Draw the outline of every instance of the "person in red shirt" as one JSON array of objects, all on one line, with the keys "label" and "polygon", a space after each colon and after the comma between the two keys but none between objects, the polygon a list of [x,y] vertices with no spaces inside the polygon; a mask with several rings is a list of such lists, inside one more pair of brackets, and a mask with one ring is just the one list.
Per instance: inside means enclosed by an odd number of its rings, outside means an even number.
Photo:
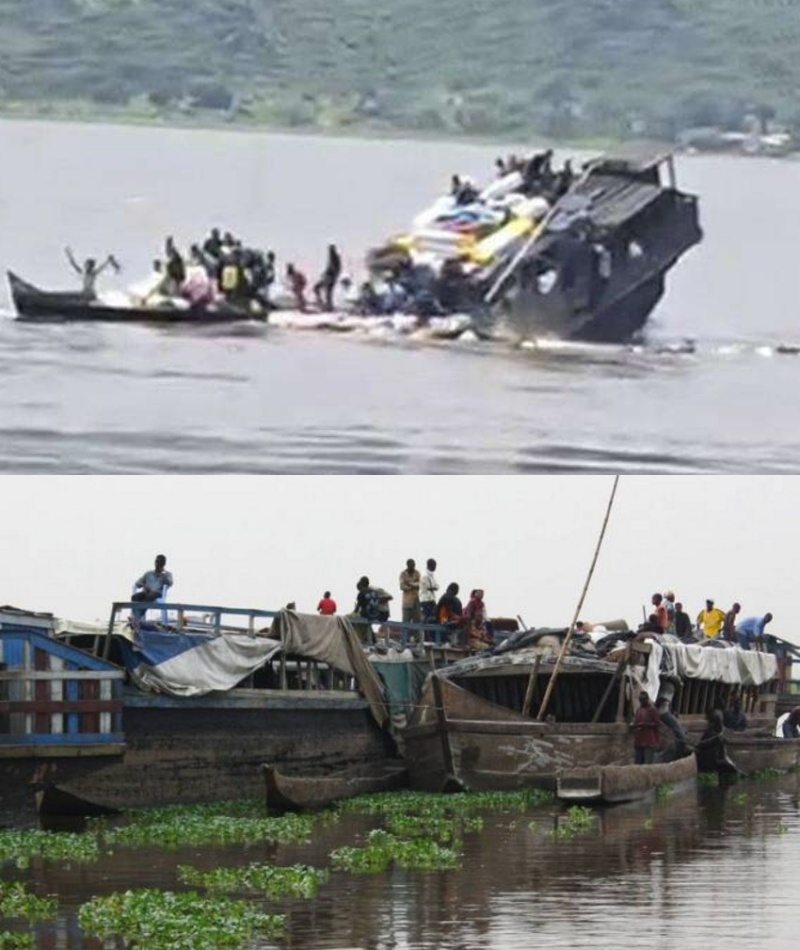
[{"label": "person in red shirt", "polygon": [[652,764],[655,760],[655,754],[660,745],[660,717],[658,711],[651,703],[648,693],[643,690],[639,695],[639,707],[636,712],[634,722],[634,755],[636,764]]},{"label": "person in red shirt", "polygon": [[330,591],[325,591],[323,597],[319,602],[317,608],[318,613],[324,616],[330,616],[336,614],[337,608],[337,604],[331,597]]},{"label": "person in red shirt", "polygon": [[652,597],[651,601],[654,608],[654,612],[663,633],[666,632],[669,620],[668,619],[668,612],[663,600],[663,597],[661,593],[655,593]]}]

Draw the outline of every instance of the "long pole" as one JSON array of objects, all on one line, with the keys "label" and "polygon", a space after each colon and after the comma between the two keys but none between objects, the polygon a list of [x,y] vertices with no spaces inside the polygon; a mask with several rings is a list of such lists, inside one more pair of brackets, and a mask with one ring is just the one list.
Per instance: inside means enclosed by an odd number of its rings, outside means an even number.
[{"label": "long pole", "polygon": [[544,719],[562,662],[569,648],[575,626],[582,610],[584,601],[593,575],[599,555],[613,505],[619,481],[619,475],[616,475],[614,481],[605,516],[595,550],[593,559],[571,623],[557,658],[543,699],[537,717],[539,721]]}]

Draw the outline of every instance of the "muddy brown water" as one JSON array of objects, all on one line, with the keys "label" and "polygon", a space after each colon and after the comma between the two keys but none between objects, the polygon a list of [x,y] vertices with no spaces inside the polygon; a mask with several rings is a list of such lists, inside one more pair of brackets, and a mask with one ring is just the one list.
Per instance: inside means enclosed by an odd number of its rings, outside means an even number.
[{"label": "muddy brown water", "polygon": [[[462,870],[436,873],[394,871],[368,877],[335,872],[313,900],[286,900],[263,907],[287,914],[288,926],[282,939],[252,943],[261,950],[342,950],[349,947],[370,950],[514,950],[533,947],[618,948],[631,943],[654,950],[709,950],[714,947],[782,950],[797,947],[796,881],[800,863],[800,775],[722,788],[698,788],[650,805],[620,806],[600,811],[596,830],[561,841],[549,833],[564,814],[557,806],[487,816],[483,832],[465,836]],[[4,867],[2,877],[27,880],[38,894],[57,893],[60,907],[57,922],[39,927],[36,946],[48,950],[100,946],[82,936],[76,917],[78,906],[92,896],[135,887],[179,888],[176,867],[183,863],[206,869],[265,861],[281,865],[301,863],[328,867],[331,849],[361,840],[376,821],[349,814],[333,825],[318,825],[313,844],[241,848],[121,849],[89,865],[35,863],[27,872]]]},{"label": "muddy brown water", "polygon": [[[644,348],[554,346],[519,349],[505,344],[433,344],[386,333],[324,335],[253,324],[225,328],[44,325],[16,324],[4,279],[0,288],[0,461],[6,471],[19,473],[496,474],[575,471],[686,472],[796,472],[800,469],[796,417],[800,386],[799,357],[777,354],[778,344],[798,346],[796,249],[800,243],[800,163],[710,156],[680,159],[679,182],[700,197],[705,241],[669,274],[667,294],[650,321]],[[4,174],[0,186],[0,264],[49,289],[68,287],[75,281],[62,252],[65,244],[83,256],[116,253],[124,272],[104,279],[104,289],[121,288],[147,274],[168,233],[184,247],[215,226],[230,228],[248,242],[277,249],[281,269],[292,260],[316,279],[329,241],[340,244],[348,271],[359,274],[367,248],[404,229],[458,171],[483,179],[491,171],[499,147],[427,141],[392,141],[2,121]],[[667,352],[687,338],[696,341],[695,353]]]}]

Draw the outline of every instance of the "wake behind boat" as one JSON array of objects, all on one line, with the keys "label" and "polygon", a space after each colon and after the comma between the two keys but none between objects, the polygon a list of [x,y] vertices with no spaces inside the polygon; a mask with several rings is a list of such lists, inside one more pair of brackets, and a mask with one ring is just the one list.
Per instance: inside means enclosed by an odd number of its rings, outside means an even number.
[{"label": "wake behind boat", "polygon": [[251,308],[239,307],[223,300],[206,307],[193,307],[181,301],[167,301],[154,306],[141,306],[121,295],[95,297],[80,291],[44,291],[9,270],[7,274],[13,302],[19,319],[29,321],[74,321],[165,324],[182,323],[222,323],[253,319],[265,319],[265,311],[255,311]]}]

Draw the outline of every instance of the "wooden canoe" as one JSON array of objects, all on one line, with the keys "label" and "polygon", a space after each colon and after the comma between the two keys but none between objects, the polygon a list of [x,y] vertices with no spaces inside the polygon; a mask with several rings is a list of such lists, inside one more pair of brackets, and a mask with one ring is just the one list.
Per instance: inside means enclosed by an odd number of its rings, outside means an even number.
[{"label": "wooden canoe", "polygon": [[264,764],[266,803],[269,811],[310,811],[321,810],[338,801],[362,795],[394,790],[405,787],[408,782],[408,774],[404,763],[400,760],[388,759],[327,773],[311,774],[307,773],[287,774],[270,764]]},{"label": "wooden canoe", "polygon": [[[800,766],[800,739],[785,739],[766,734],[750,734],[746,732],[726,732],[724,738],[724,748],[726,757],[740,774],[749,775],[761,772],[777,771],[788,772]],[[701,757],[700,770],[716,771],[713,763],[709,769]]]},{"label": "wooden canoe", "polygon": [[675,787],[694,783],[697,773],[696,757],[692,754],[670,762],[647,765],[617,765],[599,766],[562,770],[557,775],[556,794],[560,801],[572,804],[611,804],[634,801],[655,796],[656,790],[661,786]]},{"label": "wooden canoe", "polygon": [[19,320],[136,323],[167,325],[179,323],[206,324],[226,323],[254,319],[266,319],[264,314],[254,314],[226,304],[202,309],[191,308],[161,307],[112,306],[91,298],[80,292],[58,292],[44,291],[10,271],[7,275],[14,304]]}]

